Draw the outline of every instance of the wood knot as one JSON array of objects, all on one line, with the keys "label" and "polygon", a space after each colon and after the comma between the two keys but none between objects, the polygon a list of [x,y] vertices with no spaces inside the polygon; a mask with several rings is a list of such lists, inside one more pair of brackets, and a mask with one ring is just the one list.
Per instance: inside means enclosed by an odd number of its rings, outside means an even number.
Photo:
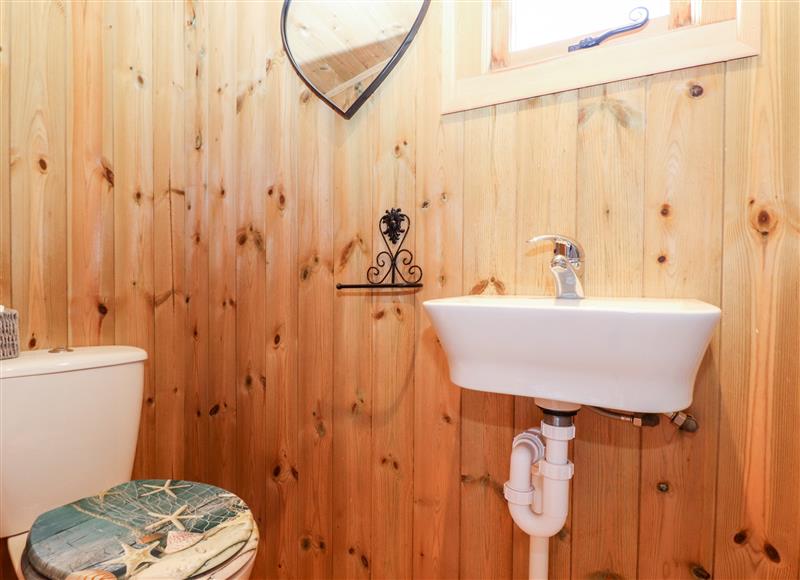
[{"label": "wood knot", "polygon": [[136,191],[133,196],[135,201],[138,204],[136,205],[141,205],[142,195],[143,194],[139,191]]},{"label": "wood knot", "polygon": [[693,564],[690,568],[691,573],[693,577],[702,580],[707,580],[711,578],[711,574],[702,566],[698,564]]},{"label": "wood knot", "polygon": [[142,75],[138,73],[137,78],[137,83],[141,86],[145,85],[144,84],[144,79]]},{"label": "wood knot", "polygon": [[114,172],[107,164],[103,163],[102,168],[103,177],[112,188],[114,185]]},{"label": "wood knot", "polygon": [[360,556],[360,560],[362,565],[365,569],[368,569],[369,567],[369,563],[368,558],[364,555],[363,554]]},{"label": "wood knot", "polygon": [[494,287],[497,294],[502,295],[506,295],[506,288],[504,283],[500,280],[493,277],[491,280],[492,284]]},{"label": "wood knot", "polygon": [[733,537],[733,542],[739,545],[746,543],[748,536],[748,530],[744,529],[737,532]]},{"label": "wood knot", "polygon": [[669,216],[671,212],[671,208],[670,204],[666,203],[664,203],[661,207],[659,212],[661,216],[665,217]]},{"label": "wood knot", "polygon": [[107,307],[103,302],[99,303],[97,308],[100,315],[103,316],[107,315],[108,311]]},{"label": "wood knot", "polygon": [[302,537],[300,540],[300,545],[301,549],[308,551],[311,547],[311,539],[308,537]]},{"label": "wood knot", "polygon": [[272,473],[274,478],[278,478],[280,476],[281,472],[281,467],[280,465],[276,465],[274,468]]},{"label": "wood knot", "polygon": [[252,386],[253,382],[252,376],[248,375],[247,374],[244,380],[244,385],[249,388]]},{"label": "wood knot", "polygon": [[762,237],[766,237],[770,235],[776,227],[778,222],[777,217],[771,212],[769,208],[761,208],[753,207],[751,213],[751,225]]},{"label": "wood knot", "polygon": [[33,349],[36,347],[37,343],[37,341],[35,337],[31,337],[29,341],[28,340],[28,345],[29,349]]},{"label": "wood knot", "polygon": [[247,240],[247,234],[243,232],[237,236],[237,243],[241,246],[245,244]]},{"label": "wood knot", "polygon": [[777,549],[769,542],[765,542],[764,547],[764,552],[767,558],[774,563],[780,563],[781,559],[780,555]]},{"label": "wood knot", "polygon": [[611,570],[606,569],[604,570],[599,570],[591,573],[587,576],[591,580],[623,580],[623,576]]},{"label": "wood knot", "polygon": [[703,95],[704,91],[703,87],[698,84],[692,84],[689,89],[689,95],[693,98],[697,98]]},{"label": "wood knot", "polygon": [[39,167],[42,172],[46,172],[48,166],[46,160],[43,158],[39,158],[38,163]]},{"label": "wood knot", "polygon": [[664,264],[667,260],[667,257],[664,255],[659,255],[657,259],[658,263]]},{"label": "wood knot", "polygon": [[279,345],[281,341],[281,338],[280,334],[276,334],[274,337],[273,341],[275,346],[277,346]]},{"label": "wood knot", "polygon": [[305,90],[301,93],[300,98],[300,102],[304,104],[308,102],[310,98],[310,92],[307,90]]},{"label": "wood knot", "polygon": [[384,310],[377,310],[372,315],[374,319],[378,320],[382,318],[385,314]]},{"label": "wood knot", "polygon": [[659,492],[664,493],[668,492],[670,489],[669,483],[667,482],[661,481],[663,482],[658,482],[656,487]]},{"label": "wood knot", "polygon": [[469,294],[474,295],[478,294],[482,294],[487,288],[489,284],[489,280],[480,280],[470,289]]},{"label": "wood knot", "polygon": [[219,404],[215,404],[210,408],[209,412],[209,416],[214,416],[219,413],[220,408]]}]

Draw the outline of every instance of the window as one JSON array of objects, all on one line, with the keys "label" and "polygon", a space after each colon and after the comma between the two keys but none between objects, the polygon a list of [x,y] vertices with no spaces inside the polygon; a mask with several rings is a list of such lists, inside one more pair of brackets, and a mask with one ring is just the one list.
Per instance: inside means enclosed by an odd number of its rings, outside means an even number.
[{"label": "window", "polygon": [[[469,1],[445,0],[442,6],[443,69],[442,112],[448,113],[672,70],[756,55],[760,47],[760,3],[740,0],[479,0]],[[612,36],[597,46],[570,51],[569,47],[589,36],[596,36],[643,19],[644,11],[634,11],[642,5],[650,12],[645,26]]]},{"label": "window", "polygon": [[509,8],[509,53],[550,44],[560,41],[578,39],[622,26],[629,23],[628,17],[636,8],[644,6],[648,9],[650,21],[670,15],[670,0],[607,0],[600,2],[596,0],[565,0],[541,2],[526,0],[510,0],[508,4]]}]

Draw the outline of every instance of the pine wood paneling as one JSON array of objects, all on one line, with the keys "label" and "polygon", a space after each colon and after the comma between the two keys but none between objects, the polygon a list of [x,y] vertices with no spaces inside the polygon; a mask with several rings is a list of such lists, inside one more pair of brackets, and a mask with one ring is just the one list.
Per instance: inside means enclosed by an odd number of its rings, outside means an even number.
[{"label": "pine wood paneling", "polygon": [[298,148],[298,171],[297,177],[299,282],[298,293],[298,354],[302,363],[298,368],[298,494],[303,499],[298,506],[298,528],[300,552],[298,560],[298,574],[302,577],[314,578],[331,577],[332,570],[333,465],[332,461],[333,417],[333,236],[331,216],[333,212],[332,134],[334,123],[332,113],[303,89],[301,93],[297,135],[302,135]]},{"label": "pine wood paneling", "polygon": [[[578,115],[578,91],[571,92],[536,98],[520,104],[517,127],[516,158],[523,161],[518,164],[516,227],[518,231],[516,249],[516,293],[524,295],[551,295],[556,292],[549,267],[552,245],[530,246],[523,242],[537,234],[555,233],[575,237],[576,209],[576,138]],[[550,543],[551,573],[556,577],[570,577],[570,519],[562,531]],[[531,398],[515,397],[514,433],[540,426],[542,414]],[[514,525],[514,539],[513,574],[515,578],[528,578],[530,538]]]},{"label": "pine wood paneling", "polygon": [[[416,300],[416,330],[414,436],[414,521],[413,576],[419,578],[457,578],[459,573],[460,547],[454,531],[460,529],[460,456],[461,390],[449,381],[447,361],[431,323],[421,306],[424,300],[461,294],[462,290],[463,195],[464,115],[442,117],[426,103],[439,100],[439,94],[419,92],[415,102],[417,127],[432,127],[430,131],[416,130],[416,213],[414,224],[417,262],[424,265],[425,283]],[[441,27],[441,5],[433,5],[427,14],[427,25],[418,38],[421,55],[436,53]],[[416,84],[437,90],[441,73],[438,60],[432,66],[418,67]]]},{"label": "pine wood paneling", "polygon": [[[577,237],[587,251],[583,284],[587,294],[598,296],[640,296],[642,291],[645,116],[645,80],[637,79],[579,90],[579,106],[577,152]],[[575,472],[573,491],[572,528],[572,576],[577,577],[609,574],[635,578],[637,554],[640,433],[626,424],[612,421],[584,411],[576,419],[577,435],[574,445]]]},{"label": "pine wood paneling", "polygon": [[[488,293],[501,294],[512,293],[515,282],[515,263],[517,238],[515,225],[516,207],[516,165],[513,155],[518,104],[509,104],[465,113],[464,144],[464,230],[470,233],[464,238],[463,261],[463,292],[473,294]],[[512,573],[512,523],[503,494],[502,487],[507,478],[511,440],[513,436],[513,397],[463,390],[462,394],[460,570],[462,575],[473,578],[508,578]]]},{"label": "pine wood paneling", "polygon": [[767,3],[762,10],[765,37],[760,58],[727,64],[725,120],[725,213],[721,340],[721,398],[716,541],[716,577],[791,578],[800,576],[798,529],[800,518],[800,440],[796,428],[800,410],[800,308],[798,296],[800,285],[800,88],[800,45],[796,32],[800,23],[800,6],[796,3]]},{"label": "pine wood paneling", "polygon": [[[183,85],[185,99],[184,122],[184,147],[186,159],[184,198],[184,225],[187,238],[184,244],[185,265],[186,341],[184,424],[186,436],[185,478],[217,481],[220,471],[224,469],[227,476],[235,480],[236,471],[229,452],[213,455],[219,440],[210,436],[211,424],[214,424],[214,404],[225,405],[226,400],[210,402],[209,395],[211,336],[209,318],[212,308],[209,304],[209,205],[207,201],[207,172],[201,152],[206,150],[206,115],[204,104],[207,88],[199,80],[206,78],[205,49],[206,36],[209,23],[205,3],[190,1],[184,3],[184,43],[185,47]],[[229,383],[227,391],[235,406],[236,381]],[[192,452],[197,449],[208,449],[209,455]],[[226,365],[235,366],[239,361],[226,359]],[[239,254],[235,253],[228,258],[234,262]],[[232,444],[233,435],[225,443]],[[235,277],[228,282],[236,284]],[[206,460],[213,456],[214,462]],[[224,271],[219,276],[230,274]],[[223,351],[226,357],[230,351]],[[224,338],[233,340],[230,335]]]},{"label": "pine wood paneling", "polygon": [[109,84],[112,49],[106,21],[109,17],[110,7],[97,2],[76,2],[68,6],[71,12],[69,64],[69,90],[67,161],[69,168],[68,193],[69,215],[68,259],[69,281],[69,343],[75,345],[114,344],[114,312],[114,197],[113,148],[112,133],[106,129],[112,126],[112,101]]},{"label": "pine wood paneling", "polygon": [[[297,79],[279,45],[280,3],[0,2],[0,298],[23,314],[23,345],[111,343],[138,344],[150,352],[135,475],[185,477],[213,482],[243,496],[257,516],[262,537],[254,578],[521,578],[526,576],[528,538],[513,526],[502,494],[513,434],[538,424],[540,414],[531,401],[462,390],[449,383],[447,363],[422,305],[425,299],[466,293],[551,294],[550,248],[524,245],[532,234],[557,231],[577,237],[587,249],[585,284],[588,295],[694,297],[722,305],[723,321],[699,372],[693,409],[701,430],[689,435],[666,425],[642,431],[583,412],[578,414],[571,519],[551,544],[551,577],[700,578],[796,578],[800,572],[800,441],[793,428],[800,415],[800,46],[800,4],[764,2],[762,56],[439,117],[441,7],[435,3],[406,57],[364,108],[349,122],[328,111]],[[384,210],[401,206],[413,219],[407,245],[425,271],[424,288],[417,292],[335,291],[334,283],[361,281],[383,243],[375,229]]]},{"label": "pine wood paneling", "polygon": [[66,163],[65,158],[66,136],[66,77],[64,55],[66,51],[66,22],[65,5],[55,2],[35,3],[12,3],[9,16],[12,22],[9,75],[16,80],[10,87],[10,127],[8,157],[10,166],[10,180],[12,301],[20,311],[20,341],[24,348],[32,349],[67,343]]},{"label": "pine wood paneling", "polygon": [[113,89],[114,111],[113,124],[115,168],[114,173],[114,225],[115,303],[117,310],[115,318],[115,343],[142,347],[151,355],[145,366],[144,398],[134,473],[141,475],[155,473],[155,449],[156,445],[154,365],[154,284],[153,209],[154,193],[153,170],[153,98],[154,72],[152,43],[140,42],[141,37],[151,38],[153,34],[153,5],[146,3],[125,3],[114,5],[114,80]]},{"label": "pine wood paneling", "polygon": [[[236,444],[236,252],[237,200],[239,196],[237,165],[236,115],[237,89],[236,3],[209,3],[204,14],[209,22],[217,23],[214,33],[207,36],[208,128],[204,141],[207,152],[208,270],[208,284],[208,348],[214,355],[208,357],[207,404],[200,411],[207,427],[206,454],[217,459],[203,466],[209,481],[226,489],[236,487],[237,454],[230,451]],[[191,66],[187,66],[187,76],[191,76]]]},{"label": "pine wood paneling", "polygon": [[[267,272],[267,390],[265,414],[267,425],[267,470],[266,491],[268,520],[265,526],[267,571],[270,577],[294,578],[298,576],[297,560],[298,466],[298,365],[298,216],[299,200],[297,184],[300,160],[296,141],[299,98],[301,83],[282,56],[280,39],[276,35],[271,38],[266,59],[267,85],[272,101],[269,108],[273,112],[265,129],[270,143],[280,143],[280,149],[265,160],[270,185],[267,191],[267,218],[266,243],[268,267]],[[279,12],[273,9],[268,17],[270,30],[278,27]],[[326,142],[323,151],[329,150]]]},{"label": "pine wood paneling", "polygon": [[[174,363],[173,357],[182,362],[186,345],[186,312],[184,280],[185,159],[192,165],[205,158],[202,149],[185,157],[184,103],[183,96],[184,70],[184,6],[182,0],[154,3],[154,52],[161,56],[154,61],[154,258],[155,278],[154,315],[155,425],[157,442],[155,450],[155,475],[165,478],[177,478],[184,473],[184,433],[185,367]],[[206,79],[198,74],[201,83]]]},{"label": "pine wood paneling", "polygon": [[[266,310],[267,306],[265,229],[266,223],[266,196],[270,183],[263,157],[270,145],[265,131],[270,105],[276,105],[268,90],[266,60],[268,40],[264,32],[269,21],[269,7],[264,4],[237,4],[237,150],[239,194],[237,198],[236,311],[237,377],[236,415],[237,492],[249,504],[260,529],[265,529],[267,517],[265,493],[266,469],[266,417],[265,413],[266,381]],[[257,577],[266,577],[266,550],[259,550],[253,574]]]},{"label": "pine wood paneling", "polygon": [[[700,299],[719,305],[722,255],[722,239],[724,65],[712,65],[655,76],[648,78],[647,95],[646,163],[645,182],[644,295],[650,297],[684,297]],[[715,458],[717,445],[719,390],[719,342],[715,339],[706,355],[695,386],[695,394],[691,412],[701,425],[699,431],[691,434],[677,430],[665,420],[656,428],[642,430],[640,538],[639,577],[696,578],[702,569],[711,572],[713,564],[713,529],[716,480]]]},{"label": "pine wood paneling", "polygon": [[[369,578],[371,574],[372,548],[371,519],[362,516],[367,511],[372,512],[372,413],[373,395],[372,372],[372,304],[366,291],[338,290],[334,301],[333,338],[334,360],[333,408],[336,436],[333,440],[333,462],[336,472],[333,482],[333,532],[332,545],[334,577]],[[373,208],[373,167],[364,160],[374,159],[374,141],[371,137],[371,127],[375,112],[374,106],[368,102],[361,112],[361,118],[352,122],[339,119],[335,122],[334,167],[334,283],[354,283],[362,280],[373,259],[373,236],[376,220]]]},{"label": "pine wood paneling", "polygon": [[[382,516],[372,518],[371,533],[373,539],[372,576],[376,578],[408,578],[412,573],[414,464],[413,459],[414,409],[414,362],[415,314],[413,292],[376,292],[373,297],[372,362],[373,394],[372,419],[372,511]],[[389,208],[401,208],[414,217],[416,136],[414,121],[415,104],[403,88],[414,82],[416,54],[412,54],[394,70],[397,82],[381,89],[381,102],[376,105],[375,131],[372,135],[375,145],[373,196],[375,222]],[[375,225],[371,232],[375,253],[386,247]],[[403,246],[413,253],[415,246],[414,233],[409,233]]]},{"label": "pine wood paneling", "polygon": [[11,305],[11,274],[12,270],[11,261],[11,220],[10,169],[10,148],[9,144],[10,132],[10,19],[11,4],[3,2],[0,6],[0,304]]}]

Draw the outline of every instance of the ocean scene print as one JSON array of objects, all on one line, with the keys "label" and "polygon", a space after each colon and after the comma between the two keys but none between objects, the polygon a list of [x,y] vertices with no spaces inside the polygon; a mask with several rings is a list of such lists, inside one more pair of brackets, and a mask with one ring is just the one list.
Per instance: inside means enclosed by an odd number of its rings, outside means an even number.
[{"label": "ocean scene print", "polygon": [[258,543],[258,530],[249,508],[237,495],[211,485],[179,480],[138,480],[122,484],[98,494],[49,511],[38,517],[31,530],[26,550],[27,564],[39,577],[55,580],[97,579],[102,580],[127,579],[203,578],[225,577],[243,567],[254,554]]}]

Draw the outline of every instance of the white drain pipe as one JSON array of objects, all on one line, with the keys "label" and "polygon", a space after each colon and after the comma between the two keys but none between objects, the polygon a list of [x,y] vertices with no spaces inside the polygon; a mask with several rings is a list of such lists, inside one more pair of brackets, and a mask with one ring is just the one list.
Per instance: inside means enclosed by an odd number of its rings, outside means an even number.
[{"label": "white drain pipe", "polygon": [[568,446],[576,431],[569,418],[570,425],[557,426],[542,422],[540,429],[531,429],[516,436],[512,446],[509,481],[504,485],[504,493],[513,520],[525,533],[531,536],[529,571],[529,579],[546,580],[548,575],[548,539],[558,533],[566,522],[569,506],[569,483],[575,468],[568,458]]}]

